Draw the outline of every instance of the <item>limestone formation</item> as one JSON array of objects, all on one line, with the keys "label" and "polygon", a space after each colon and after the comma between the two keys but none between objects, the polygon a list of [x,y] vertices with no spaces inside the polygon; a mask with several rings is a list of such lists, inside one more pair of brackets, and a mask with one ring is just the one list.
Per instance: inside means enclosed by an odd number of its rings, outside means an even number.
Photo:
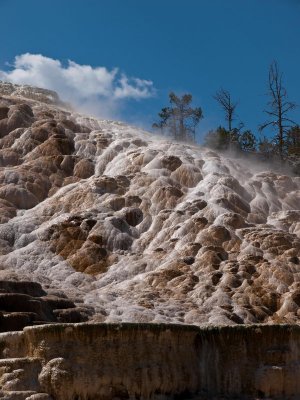
[{"label": "limestone formation", "polygon": [[147,399],[176,398],[206,400],[236,399],[245,400],[263,399],[298,400],[300,391],[300,326],[276,325],[262,325],[202,328],[190,326],[165,324],[59,324],[25,328],[23,332],[13,332],[0,334],[0,398],[8,400],[24,399],[31,400],[63,400],[86,399],[96,400],[113,399]]},{"label": "limestone formation", "polygon": [[[217,153],[203,147],[173,142],[116,121],[99,120],[79,114],[62,104],[54,92],[1,82],[0,89],[0,261],[3,277],[15,274],[17,280],[34,281],[42,285],[45,291],[63,291],[77,308],[92,307],[96,310],[93,320],[109,322],[165,323],[227,325],[262,323],[298,323],[300,316],[300,178],[265,164],[253,163]],[[58,321],[77,320],[73,307],[51,314]],[[21,292],[17,298],[36,305],[43,297]],[[26,325],[32,316],[19,315],[23,312],[32,313],[36,311],[18,309],[20,326]],[[2,293],[2,299],[13,302],[11,294]],[[48,315],[44,309],[43,319]]]},{"label": "limestone formation", "polygon": [[89,320],[93,314],[93,309],[89,307],[76,307],[74,303],[67,298],[64,293],[56,292],[51,292],[47,293],[38,283],[30,281],[22,281],[0,280],[0,332],[5,332],[22,330],[26,326],[47,324],[61,322],[81,322]]}]

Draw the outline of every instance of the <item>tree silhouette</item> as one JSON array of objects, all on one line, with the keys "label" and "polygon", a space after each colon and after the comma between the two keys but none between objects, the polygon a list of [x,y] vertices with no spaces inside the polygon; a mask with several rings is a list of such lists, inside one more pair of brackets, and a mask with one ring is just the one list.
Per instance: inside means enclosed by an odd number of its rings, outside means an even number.
[{"label": "tree silhouette", "polygon": [[230,92],[222,88],[220,88],[213,97],[220,105],[225,112],[225,119],[228,123],[228,131],[231,132],[232,130],[232,123],[234,119],[235,110],[237,106],[238,102],[233,102],[231,96]]},{"label": "tree silhouette", "polygon": [[185,94],[180,97],[171,92],[169,96],[171,107],[164,107],[158,115],[161,119],[152,125],[153,129],[158,129],[162,133],[166,133],[172,136],[175,140],[184,141],[195,141],[195,137],[196,127],[203,117],[202,109],[200,107],[196,108],[191,108],[192,94]]},{"label": "tree silhouette", "polygon": [[245,130],[247,131],[242,132],[239,137],[239,144],[242,151],[253,152],[255,152],[257,143],[255,136],[250,130]]},{"label": "tree silhouette", "polygon": [[254,134],[250,130],[242,131],[242,125],[239,130],[239,128],[233,128],[230,133],[226,128],[220,126],[216,130],[212,130],[207,133],[204,138],[204,145],[211,148],[218,150],[229,150],[249,152],[255,152],[257,143]]},{"label": "tree silhouette", "polygon": [[270,126],[276,129],[275,142],[280,158],[284,159],[284,151],[286,136],[287,132],[291,126],[296,124],[288,117],[288,113],[296,107],[296,104],[287,100],[287,92],[282,83],[282,74],[279,70],[277,62],[273,61],[269,68],[268,91],[268,95],[270,99],[268,103],[268,109],[264,111],[271,119],[262,124],[259,128],[262,131],[269,126]]},{"label": "tree silhouette", "polygon": [[220,150],[227,150],[229,146],[230,142],[230,135],[228,131],[223,127],[219,126],[216,130],[211,130],[205,135],[204,140],[204,145],[213,149]]},{"label": "tree silhouette", "polygon": [[287,131],[286,138],[286,143],[287,151],[288,155],[295,155],[299,157],[300,155],[300,126],[296,125]]}]

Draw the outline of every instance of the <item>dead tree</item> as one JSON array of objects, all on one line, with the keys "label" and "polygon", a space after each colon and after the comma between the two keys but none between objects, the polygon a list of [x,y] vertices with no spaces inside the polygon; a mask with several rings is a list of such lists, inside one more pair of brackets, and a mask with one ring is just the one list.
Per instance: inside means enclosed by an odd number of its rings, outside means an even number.
[{"label": "dead tree", "polygon": [[284,149],[288,130],[289,130],[292,125],[295,125],[295,122],[288,118],[288,113],[296,107],[296,104],[287,100],[287,92],[282,83],[282,74],[279,70],[278,63],[274,60],[270,66],[268,82],[268,95],[270,99],[268,103],[268,109],[263,111],[271,118],[259,127],[260,131],[261,131],[270,126],[276,130],[274,141],[278,150],[279,156],[282,160],[284,157]]},{"label": "dead tree", "polygon": [[225,119],[228,123],[228,131],[231,132],[233,128],[232,129],[232,124],[234,119],[235,111],[238,103],[237,102],[233,102],[231,96],[230,92],[222,88],[221,89],[217,91],[215,95],[213,96],[214,98],[220,105],[225,112]]}]

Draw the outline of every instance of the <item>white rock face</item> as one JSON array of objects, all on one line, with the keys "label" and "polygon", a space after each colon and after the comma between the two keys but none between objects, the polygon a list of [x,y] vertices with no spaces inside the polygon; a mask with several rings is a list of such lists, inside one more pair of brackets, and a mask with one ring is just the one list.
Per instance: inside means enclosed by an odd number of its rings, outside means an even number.
[{"label": "white rock face", "polygon": [[23,97],[2,91],[1,101],[0,112],[0,252],[1,276],[35,280],[47,287],[62,289],[79,304],[93,305],[97,313],[95,320],[110,322],[168,322],[192,324],[226,324],[268,322],[299,322],[300,287],[300,178],[270,170],[268,166],[230,158],[203,147],[172,142],[119,122],[98,120],[61,109],[55,105]]}]

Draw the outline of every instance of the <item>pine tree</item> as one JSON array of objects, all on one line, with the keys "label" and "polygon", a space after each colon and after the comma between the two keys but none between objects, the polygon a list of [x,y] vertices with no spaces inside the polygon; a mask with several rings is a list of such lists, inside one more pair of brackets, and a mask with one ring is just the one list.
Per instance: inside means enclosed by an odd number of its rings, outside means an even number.
[{"label": "pine tree", "polygon": [[226,150],[229,148],[230,140],[230,133],[223,127],[219,126],[216,130],[210,130],[206,135],[204,138],[204,145],[213,149],[220,150]]},{"label": "pine tree", "polygon": [[192,94],[185,94],[180,97],[171,92],[169,98],[171,106],[163,108],[159,114],[160,120],[152,125],[154,129],[158,129],[161,133],[171,135],[176,140],[189,142],[190,141],[196,141],[195,135],[196,133],[196,127],[203,117],[202,109],[200,107],[196,108],[191,108]]},{"label": "pine tree", "polygon": [[242,151],[253,152],[255,152],[257,143],[256,139],[254,135],[250,130],[247,130],[240,134],[238,141],[239,141],[239,144]]},{"label": "pine tree", "polygon": [[273,158],[274,152],[274,144],[264,136],[259,140],[258,147],[258,153],[264,158],[262,159],[268,160],[272,158]]},{"label": "pine tree", "polygon": [[287,154],[290,155],[295,155],[300,158],[300,126],[296,125],[291,128],[291,129],[287,131],[286,138]]}]

